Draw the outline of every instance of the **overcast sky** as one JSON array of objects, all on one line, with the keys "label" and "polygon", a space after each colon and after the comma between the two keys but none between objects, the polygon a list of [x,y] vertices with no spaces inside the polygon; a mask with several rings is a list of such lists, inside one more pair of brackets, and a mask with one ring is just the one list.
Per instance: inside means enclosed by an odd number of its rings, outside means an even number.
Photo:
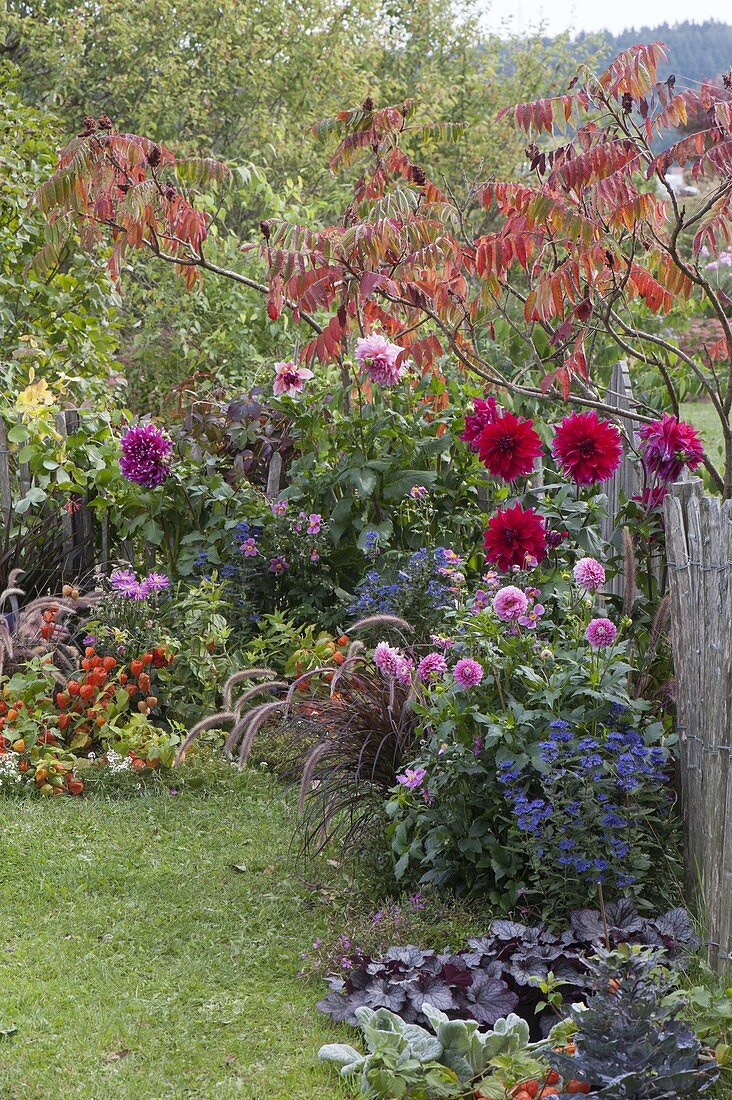
[{"label": "overcast sky", "polygon": [[513,30],[520,33],[543,25],[547,33],[554,34],[568,30],[572,31],[608,29],[614,32],[641,25],[650,26],[665,22],[673,23],[689,19],[699,22],[714,18],[724,22],[732,22],[732,0],[670,0],[606,0],[602,2],[587,0],[486,0],[486,6],[489,10],[488,23],[509,21]]}]

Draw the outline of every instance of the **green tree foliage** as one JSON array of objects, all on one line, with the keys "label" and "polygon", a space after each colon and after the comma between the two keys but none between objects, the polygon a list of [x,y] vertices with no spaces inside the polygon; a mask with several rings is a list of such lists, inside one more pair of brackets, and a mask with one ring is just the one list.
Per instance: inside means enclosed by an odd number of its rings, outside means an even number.
[{"label": "green tree foliage", "polygon": [[5,394],[25,384],[31,365],[37,376],[52,379],[65,375],[74,378],[96,379],[94,386],[103,391],[105,378],[113,372],[117,340],[117,300],[102,260],[98,262],[79,247],[78,238],[72,233],[57,260],[44,267],[32,263],[52,231],[39,211],[25,209],[31,192],[53,168],[59,135],[58,125],[49,113],[25,106],[12,86],[12,71],[0,69],[0,368]]}]

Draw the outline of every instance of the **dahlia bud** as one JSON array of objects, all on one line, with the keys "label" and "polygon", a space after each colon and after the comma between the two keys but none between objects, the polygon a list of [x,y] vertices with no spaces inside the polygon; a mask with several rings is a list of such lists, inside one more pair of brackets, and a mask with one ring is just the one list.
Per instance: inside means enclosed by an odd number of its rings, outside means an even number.
[{"label": "dahlia bud", "polygon": [[157,144],[153,144],[147,154],[147,163],[151,168],[155,168],[160,163],[162,155],[160,148]]}]

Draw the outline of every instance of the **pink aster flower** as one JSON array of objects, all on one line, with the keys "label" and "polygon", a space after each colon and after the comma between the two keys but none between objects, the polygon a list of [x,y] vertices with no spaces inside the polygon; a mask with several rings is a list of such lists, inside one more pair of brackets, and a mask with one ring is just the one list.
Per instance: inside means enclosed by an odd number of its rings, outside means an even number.
[{"label": "pink aster flower", "polygon": [[445,658],[441,653],[433,652],[424,656],[418,666],[418,676],[424,682],[441,677],[447,670],[447,663]]},{"label": "pink aster flower", "polygon": [[275,380],[273,386],[273,391],[276,396],[286,395],[295,396],[303,390],[305,383],[314,377],[313,372],[307,368],[297,366],[293,361],[277,362],[274,367],[275,373]]},{"label": "pink aster flower", "polygon": [[597,618],[590,621],[585,633],[586,639],[593,648],[603,648],[611,646],[614,642],[617,636],[617,628],[608,618]]},{"label": "pink aster flower", "polygon": [[393,385],[399,382],[405,372],[406,368],[403,363],[405,349],[388,341],[383,335],[373,334],[357,341],[355,355],[359,367],[367,373],[372,381],[382,385]]},{"label": "pink aster flower", "polygon": [[481,682],[484,671],[481,665],[476,661],[470,658],[463,658],[457,662],[453,671],[453,675],[456,683],[463,690],[467,690],[476,686]]},{"label": "pink aster flower", "polygon": [[519,625],[529,629],[535,629],[539,620],[545,613],[545,609],[543,605],[536,603],[533,607],[520,617],[518,621]]},{"label": "pink aster flower", "polygon": [[155,572],[151,572],[141,583],[148,593],[162,591],[170,587],[170,581],[167,575]]},{"label": "pink aster flower", "polygon": [[601,563],[592,557],[584,557],[578,561],[574,567],[573,572],[574,578],[578,585],[588,591],[594,592],[601,588],[606,579],[605,569]]},{"label": "pink aster flower", "polygon": [[378,670],[387,678],[395,678],[399,667],[399,663],[403,660],[402,654],[396,649],[392,647],[386,642],[379,642],[375,648],[373,656],[374,663]]},{"label": "pink aster flower", "polygon": [[274,516],[281,517],[286,514],[288,507],[288,500],[279,500],[271,503],[271,511]]},{"label": "pink aster flower", "polygon": [[155,488],[161,485],[170,474],[170,464],[173,446],[172,442],[165,432],[151,423],[130,428],[122,437],[120,443],[122,453],[119,464],[121,473],[125,479],[147,488]]},{"label": "pink aster flower", "polygon": [[493,608],[498,618],[504,622],[517,621],[526,613],[528,606],[528,600],[524,592],[516,586],[510,585],[499,589],[493,600]]},{"label": "pink aster flower", "polygon": [[421,787],[426,777],[426,769],[422,768],[418,768],[414,769],[406,768],[404,772],[397,775],[397,782],[410,790],[414,790]]}]

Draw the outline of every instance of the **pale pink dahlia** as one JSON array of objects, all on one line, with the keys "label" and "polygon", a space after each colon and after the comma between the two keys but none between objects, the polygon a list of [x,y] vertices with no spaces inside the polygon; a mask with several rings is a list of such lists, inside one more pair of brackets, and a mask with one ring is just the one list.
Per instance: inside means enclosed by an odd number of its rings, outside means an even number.
[{"label": "pale pink dahlia", "polygon": [[484,670],[478,662],[470,658],[463,658],[457,662],[453,671],[455,681],[461,689],[466,690],[478,685],[482,679]]},{"label": "pale pink dahlia", "polygon": [[586,639],[593,648],[603,648],[611,646],[614,642],[617,636],[617,628],[608,618],[597,618],[590,621],[585,633]]},{"label": "pale pink dahlia", "polygon": [[357,340],[355,355],[359,367],[367,373],[372,381],[382,385],[393,385],[400,381],[406,369],[402,361],[404,356],[404,348],[390,342],[383,336],[376,334]]},{"label": "pale pink dahlia", "polygon": [[493,608],[498,618],[503,622],[518,621],[526,612],[528,607],[528,600],[524,592],[516,586],[509,585],[502,588],[495,594],[493,601]]},{"label": "pale pink dahlia", "polygon": [[592,557],[584,557],[578,561],[574,567],[573,572],[574,578],[578,585],[589,591],[596,591],[602,587],[606,579],[605,569],[601,563]]}]

